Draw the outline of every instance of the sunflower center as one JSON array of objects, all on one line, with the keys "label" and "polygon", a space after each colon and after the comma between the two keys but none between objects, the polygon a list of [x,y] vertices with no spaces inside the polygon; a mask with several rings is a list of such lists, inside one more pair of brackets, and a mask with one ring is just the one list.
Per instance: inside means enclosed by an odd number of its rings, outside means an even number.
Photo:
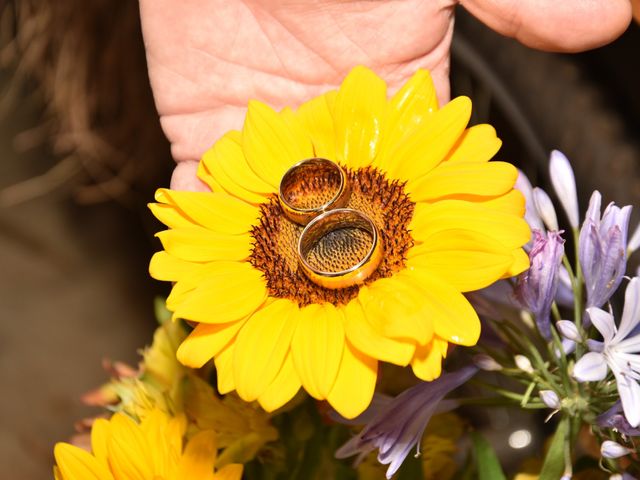
[{"label": "sunflower center", "polygon": [[[284,213],[275,195],[269,202],[261,206],[262,213],[259,224],[252,231],[254,245],[250,259],[251,265],[263,272],[271,296],[289,299],[303,306],[313,303],[329,302],[335,305],[345,304],[357,296],[360,286],[353,286],[341,289],[327,289],[317,285],[307,278],[298,265],[297,246],[302,227],[289,220]],[[360,211],[367,215],[377,227],[384,252],[384,256],[377,270],[366,279],[365,284],[390,276],[404,268],[406,253],[413,243],[408,227],[413,214],[414,204],[404,192],[404,184],[386,179],[383,173],[373,168],[345,170],[352,192],[346,207]],[[314,247],[306,259],[319,269],[326,271],[342,271],[359,262],[370,248],[372,240],[369,233],[359,228],[343,228],[327,234]],[[309,198],[318,200],[322,184],[310,182],[307,186]]]}]

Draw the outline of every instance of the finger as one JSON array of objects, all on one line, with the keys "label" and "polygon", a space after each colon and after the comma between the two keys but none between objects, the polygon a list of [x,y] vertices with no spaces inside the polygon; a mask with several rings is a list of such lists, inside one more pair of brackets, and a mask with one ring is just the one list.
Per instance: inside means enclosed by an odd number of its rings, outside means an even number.
[{"label": "finger", "polygon": [[160,119],[161,125],[166,135],[171,141],[171,150],[173,158],[178,162],[199,159],[204,152],[214,144],[216,140],[229,130],[241,130],[246,112],[246,108],[232,105],[223,105],[214,107],[204,108],[200,111],[162,115]]},{"label": "finger", "polygon": [[197,177],[198,161],[193,161],[190,160],[179,162],[173,172],[170,184],[170,188],[174,190],[187,191],[200,191],[205,192],[210,191],[209,187]]},{"label": "finger", "polygon": [[612,41],[624,32],[631,20],[631,5],[629,0],[566,0],[562,1],[552,0],[461,0],[461,4],[473,15],[495,31],[518,40],[528,46],[542,50],[572,52],[595,48]]}]

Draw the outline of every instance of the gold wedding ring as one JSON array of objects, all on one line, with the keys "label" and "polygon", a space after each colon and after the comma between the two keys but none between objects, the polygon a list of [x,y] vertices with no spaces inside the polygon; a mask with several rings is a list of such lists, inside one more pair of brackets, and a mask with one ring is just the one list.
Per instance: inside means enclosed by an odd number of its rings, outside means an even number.
[{"label": "gold wedding ring", "polygon": [[345,206],[349,200],[350,192],[345,172],[339,165],[330,160],[322,158],[311,158],[302,161],[291,167],[282,177],[279,190],[279,202],[286,216],[292,221],[301,225],[306,225],[314,218],[327,211]]},{"label": "gold wedding ring", "polygon": [[298,244],[299,265],[307,277],[317,285],[330,289],[340,289],[363,283],[377,268],[383,257],[383,250],[375,224],[368,216],[357,210],[341,208],[327,211],[317,216],[307,224],[300,236]]}]

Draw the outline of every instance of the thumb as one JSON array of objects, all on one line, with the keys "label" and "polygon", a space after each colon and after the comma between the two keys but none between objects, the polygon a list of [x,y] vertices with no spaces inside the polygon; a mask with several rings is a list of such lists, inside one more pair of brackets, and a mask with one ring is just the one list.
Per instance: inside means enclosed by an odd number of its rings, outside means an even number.
[{"label": "thumb", "polygon": [[461,5],[473,15],[492,29],[506,36],[513,37],[529,47],[551,51],[574,52],[595,48],[612,41],[623,33],[631,21],[631,5],[629,0],[564,0],[560,2],[556,0],[460,0]]}]

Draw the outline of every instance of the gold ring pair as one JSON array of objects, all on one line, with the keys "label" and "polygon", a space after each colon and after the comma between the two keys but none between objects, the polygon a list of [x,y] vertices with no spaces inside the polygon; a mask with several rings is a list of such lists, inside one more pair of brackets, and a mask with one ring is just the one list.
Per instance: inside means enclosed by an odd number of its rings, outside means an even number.
[{"label": "gold ring pair", "polygon": [[[324,158],[311,158],[300,162],[291,167],[282,178],[279,190],[279,201],[285,215],[294,222],[305,226],[298,240],[297,253],[300,267],[307,277],[319,286],[330,289],[340,289],[363,283],[377,268],[383,257],[383,251],[376,225],[366,214],[357,210],[346,208],[351,192],[345,171],[336,163]],[[341,249],[346,245],[363,247],[363,238],[367,239],[367,247],[341,255]]]}]

